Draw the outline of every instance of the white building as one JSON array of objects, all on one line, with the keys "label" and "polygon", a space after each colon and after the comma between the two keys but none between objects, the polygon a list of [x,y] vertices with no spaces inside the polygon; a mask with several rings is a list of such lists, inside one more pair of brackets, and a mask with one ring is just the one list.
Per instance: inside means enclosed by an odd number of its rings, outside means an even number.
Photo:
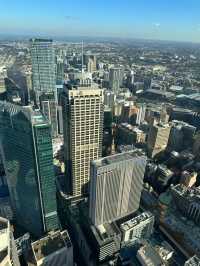
[{"label": "white building", "polygon": [[20,266],[16,247],[12,231],[11,226],[9,220],[0,217],[0,265],[3,266]]},{"label": "white building", "polygon": [[137,210],[139,206],[140,199],[143,182],[144,173],[146,164],[146,158],[143,153],[137,150],[133,150],[131,151],[106,157],[92,162],[91,165],[90,197],[89,211],[89,215],[94,225],[98,225],[113,221],[119,218],[121,218]]}]

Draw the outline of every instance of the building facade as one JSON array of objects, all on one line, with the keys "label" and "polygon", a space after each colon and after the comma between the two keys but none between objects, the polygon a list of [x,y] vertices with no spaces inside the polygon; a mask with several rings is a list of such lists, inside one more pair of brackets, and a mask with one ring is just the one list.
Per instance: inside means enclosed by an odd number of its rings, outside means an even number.
[{"label": "building facade", "polygon": [[146,158],[143,153],[137,150],[127,152],[106,157],[92,162],[91,167],[90,197],[89,215],[91,220],[94,225],[100,225],[106,222],[110,222],[123,217],[137,210],[139,206],[140,199],[143,182],[144,173],[146,164]]},{"label": "building facade", "polygon": [[152,125],[150,128],[147,140],[147,147],[149,156],[153,157],[157,154],[158,154],[162,151],[167,147],[169,137],[171,128],[171,126],[167,124],[166,125],[160,124],[156,125]]},{"label": "building facade", "polygon": [[64,145],[64,151],[66,170],[68,191],[74,196],[80,196],[88,192],[88,184],[90,176],[90,162],[100,157],[102,152],[103,117],[103,91],[100,89],[92,86],[86,87],[70,88],[66,90],[62,97],[63,121]]},{"label": "building facade", "polygon": [[36,97],[36,101],[38,101],[38,98],[42,91],[43,92],[51,92],[55,90],[56,80],[56,73],[55,56],[55,52],[53,46],[53,41],[49,39],[32,39],[30,40],[31,46],[31,55],[32,67],[33,89],[34,90]]},{"label": "building facade", "polygon": [[116,68],[112,67],[114,68],[110,68],[109,75],[109,86],[113,91],[117,93],[122,85],[123,81],[123,69],[119,67],[114,67]]},{"label": "building facade", "polygon": [[32,234],[36,236],[39,236],[45,232],[49,231],[58,227],[55,186],[55,179],[53,165],[53,154],[52,147],[51,130],[49,122],[45,119],[39,111],[34,111],[28,107],[24,107],[16,106],[12,104],[4,102],[0,102],[0,120],[1,150],[3,157],[3,162],[6,174],[12,208],[13,208],[17,223]]}]

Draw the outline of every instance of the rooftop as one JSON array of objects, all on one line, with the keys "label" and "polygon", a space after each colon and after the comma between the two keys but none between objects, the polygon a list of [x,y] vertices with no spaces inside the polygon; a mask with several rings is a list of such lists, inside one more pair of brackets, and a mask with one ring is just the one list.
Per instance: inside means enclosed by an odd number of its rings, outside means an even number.
[{"label": "rooftop", "polygon": [[187,265],[188,266],[199,266],[200,264],[200,258],[195,255],[194,256],[187,260],[185,264],[185,266]]},{"label": "rooftop", "polygon": [[111,240],[114,237],[121,234],[116,224],[114,223],[106,223],[101,225],[100,225],[96,227],[96,226],[91,225],[91,229],[96,239],[100,246],[104,243]]},{"label": "rooftop", "polygon": [[147,219],[153,218],[153,214],[150,212],[143,212],[143,213],[133,218],[132,219],[125,222],[120,225],[120,228],[124,231],[128,230],[139,224],[144,221],[149,220]]},{"label": "rooftop", "polygon": [[130,151],[113,155],[105,157],[101,159],[94,160],[92,163],[98,167],[101,167],[106,165],[110,165],[114,163],[118,163],[124,161],[131,160],[135,158],[144,157],[144,153],[140,150],[136,149],[131,151]]},{"label": "rooftop", "polygon": [[67,231],[61,231],[63,232],[57,231],[55,232],[53,232],[49,233],[49,235],[37,241],[32,244],[32,248],[34,253],[35,258],[37,261],[48,256],[53,253],[65,247],[69,248],[72,244],[68,234]]}]

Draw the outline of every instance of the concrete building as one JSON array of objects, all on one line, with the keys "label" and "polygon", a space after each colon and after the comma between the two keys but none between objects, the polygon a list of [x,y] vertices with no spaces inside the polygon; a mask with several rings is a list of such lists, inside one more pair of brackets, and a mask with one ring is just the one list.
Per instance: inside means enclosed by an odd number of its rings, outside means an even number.
[{"label": "concrete building", "polygon": [[163,125],[159,124],[157,125],[152,125],[150,128],[147,140],[147,147],[149,156],[153,157],[157,154],[164,150],[167,146],[168,141],[170,133],[171,127],[169,124]]},{"label": "concrete building", "polygon": [[146,163],[146,158],[143,153],[138,150],[132,150],[134,151],[127,152],[106,157],[98,160],[94,160],[91,164],[91,171],[90,194],[89,215],[93,224],[96,225],[104,224],[106,222],[110,222],[134,212],[138,209],[140,200],[141,192],[143,184],[143,180]]},{"label": "concrete building", "polygon": [[88,184],[90,177],[90,162],[101,157],[102,149],[103,119],[103,91],[93,85],[94,86],[82,87],[72,87],[67,89],[62,95],[63,117],[64,147],[64,154],[66,169],[67,181],[67,185],[70,194],[74,196],[80,196],[88,192]]},{"label": "concrete building", "polygon": [[87,72],[92,73],[96,71],[97,66],[97,62],[96,55],[90,54],[91,53],[87,53],[83,55],[83,62],[85,66],[86,64],[86,68]]},{"label": "concrete building", "polygon": [[119,90],[122,85],[124,72],[122,68],[118,67],[112,67],[114,68],[110,68],[109,75],[109,85],[112,90],[116,93],[120,91]]},{"label": "concrete building", "polygon": [[123,244],[125,244],[136,241],[139,239],[143,238],[144,239],[149,238],[153,232],[154,220],[154,216],[149,212],[144,212],[135,217],[130,220],[124,222],[120,225],[120,229],[122,233],[122,240]]},{"label": "concrete building", "polygon": [[185,262],[184,266],[199,266],[200,264],[200,257],[199,257],[195,255],[189,259]]},{"label": "concrete building", "polygon": [[18,257],[17,250],[14,239],[11,226],[9,220],[8,220],[4,218],[0,217],[0,265],[3,266],[20,266],[19,258]]},{"label": "concrete building", "polygon": [[145,120],[146,109],[146,105],[144,104],[140,106],[137,113],[136,124],[138,125],[142,124]]},{"label": "concrete building", "polygon": [[145,132],[144,132],[136,127],[131,125],[132,124],[124,123],[120,123],[122,124],[118,125],[117,130],[116,140],[115,140],[117,145],[133,145],[137,143],[145,143],[146,136]]},{"label": "concrete building", "polygon": [[147,243],[138,250],[137,254],[137,258],[141,264],[143,266],[160,266],[160,265],[164,266],[171,265],[170,262],[171,259],[174,253],[174,249],[166,242],[165,241],[160,244],[162,245],[154,246],[152,245]]},{"label": "concrete building", "polygon": [[168,150],[172,151],[176,151],[178,152],[188,148],[189,146],[193,145],[193,140],[196,129],[194,126],[192,126],[189,124],[182,121],[173,120],[168,143]]},{"label": "concrete building", "polygon": [[194,188],[187,187],[181,184],[179,184],[177,185],[172,187],[171,189],[172,193],[175,203],[178,208],[182,213],[185,216],[189,219],[193,220],[198,226],[200,222],[200,187],[192,187]]},{"label": "concrete building", "polygon": [[108,106],[109,108],[113,108],[116,96],[115,95],[113,91],[109,90],[104,90],[104,105]]},{"label": "concrete building", "polygon": [[133,101],[127,101],[123,104],[122,108],[121,117],[121,122],[127,122],[132,124],[136,124],[136,120],[138,111],[138,108],[135,106]]},{"label": "concrete building", "polygon": [[36,101],[39,102],[39,95],[43,92],[51,92],[55,90],[56,80],[56,73],[55,56],[55,52],[53,46],[53,41],[49,39],[32,39],[30,40],[31,46],[31,53],[32,69],[33,85],[33,89],[36,95]]},{"label": "concrete building", "polygon": [[7,181],[11,203],[17,223],[32,234],[36,236],[39,236],[45,232],[49,231],[58,227],[56,200],[56,195],[55,180],[53,164],[53,156],[50,124],[39,111],[35,111],[30,107],[25,107],[17,106],[13,104],[5,102],[0,102],[0,130],[1,142],[0,144],[4,167],[6,173]]},{"label": "concrete building", "polygon": [[196,182],[197,178],[197,174],[198,173],[194,172],[191,173],[187,171],[183,171],[181,175],[181,178],[180,183],[186,186],[187,187],[192,187]]},{"label": "concrete building", "polygon": [[67,231],[66,230],[61,232],[62,231],[51,232],[45,237],[37,241],[32,243],[32,249],[33,255],[32,262],[29,262],[29,266],[35,265],[40,266],[54,266],[52,265],[61,266],[72,266],[74,265],[73,260],[73,247],[69,236]]}]

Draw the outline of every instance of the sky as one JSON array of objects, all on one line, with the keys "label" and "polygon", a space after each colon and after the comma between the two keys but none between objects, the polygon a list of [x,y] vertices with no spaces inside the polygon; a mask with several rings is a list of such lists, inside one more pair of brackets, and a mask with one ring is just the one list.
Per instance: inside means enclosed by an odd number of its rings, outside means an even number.
[{"label": "sky", "polygon": [[171,40],[177,41],[200,42],[200,0],[0,0],[0,34],[7,34],[39,36],[43,35],[68,37],[73,36],[104,37],[137,38],[142,39],[148,39]]}]

